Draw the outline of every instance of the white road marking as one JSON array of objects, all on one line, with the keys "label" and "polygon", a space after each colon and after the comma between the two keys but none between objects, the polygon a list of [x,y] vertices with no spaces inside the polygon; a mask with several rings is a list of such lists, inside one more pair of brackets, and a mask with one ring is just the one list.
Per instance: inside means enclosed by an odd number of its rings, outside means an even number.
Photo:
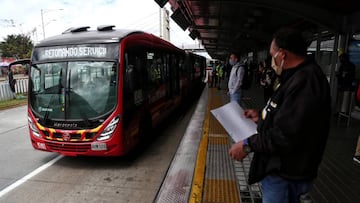
[{"label": "white road marking", "polygon": [[39,167],[33,171],[17,181],[0,191],[0,198],[9,192],[22,184],[33,177],[49,167],[55,163],[63,157],[61,154],[50,161],[43,165]]}]

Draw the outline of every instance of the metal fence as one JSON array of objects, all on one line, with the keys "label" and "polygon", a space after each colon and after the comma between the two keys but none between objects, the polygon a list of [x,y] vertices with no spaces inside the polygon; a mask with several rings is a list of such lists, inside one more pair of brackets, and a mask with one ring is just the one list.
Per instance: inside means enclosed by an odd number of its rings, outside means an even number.
[{"label": "metal fence", "polygon": [[[9,81],[5,80],[7,81],[1,81],[0,84],[0,101],[2,101],[14,99],[14,94],[11,90],[9,85]],[[20,79],[16,79],[15,92],[16,93],[27,93],[28,91],[28,79],[26,78],[22,78]]]}]

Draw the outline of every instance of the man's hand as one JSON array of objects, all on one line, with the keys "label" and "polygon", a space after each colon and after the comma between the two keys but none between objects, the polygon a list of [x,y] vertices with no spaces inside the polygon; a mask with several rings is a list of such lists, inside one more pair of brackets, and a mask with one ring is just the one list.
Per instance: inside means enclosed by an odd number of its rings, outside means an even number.
[{"label": "man's hand", "polygon": [[248,154],[244,152],[243,147],[243,141],[240,141],[240,142],[233,144],[229,151],[229,154],[231,157],[232,158],[239,161],[243,160],[247,155]]},{"label": "man's hand", "polygon": [[244,110],[244,113],[245,117],[252,119],[255,123],[257,123],[259,119],[259,114],[257,110],[253,109],[246,109],[248,110]]}]

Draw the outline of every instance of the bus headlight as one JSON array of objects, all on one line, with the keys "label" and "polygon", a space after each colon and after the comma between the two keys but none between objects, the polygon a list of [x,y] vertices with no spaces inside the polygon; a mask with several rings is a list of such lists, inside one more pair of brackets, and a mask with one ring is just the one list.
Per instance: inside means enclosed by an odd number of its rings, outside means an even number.
[{"label": "bus headlight", "polygon": [[116,116],[116,117],[112,119],[112,120],[108,125],[103,131],[97,139],[99,141],[105,140],[109,139],[112,135],[117,126],[118,123],[120,119],[120,116]]},{"label": "bus headlight", "polygon": [[28,116],[28,123],[31,130],[34,135],[38,137],[41,137],[37,128],[31,118]]}]

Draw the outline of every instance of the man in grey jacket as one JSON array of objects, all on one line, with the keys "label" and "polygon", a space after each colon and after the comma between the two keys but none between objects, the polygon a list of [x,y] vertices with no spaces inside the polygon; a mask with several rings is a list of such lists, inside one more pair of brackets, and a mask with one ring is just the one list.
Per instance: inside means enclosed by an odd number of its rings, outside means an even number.
[{"label": "man in grey jacket", "polygon": [[230,55],[229,62],[229,63],[232,67],[228,83],[228,94],[230,97],[230,102],[232,101],[236,101],[240,106],[241,98],[241,87],[245,69],[244,68],[240,63],[237,54],[233,53]]}]

